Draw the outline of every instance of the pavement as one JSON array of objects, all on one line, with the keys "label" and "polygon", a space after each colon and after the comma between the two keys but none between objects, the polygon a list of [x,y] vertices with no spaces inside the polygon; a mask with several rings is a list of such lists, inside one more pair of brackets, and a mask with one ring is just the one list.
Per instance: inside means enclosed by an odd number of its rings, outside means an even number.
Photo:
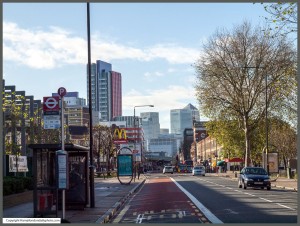
[{"label": "pavement", "polygon": [[[147,174],[141,174],[140,178],[134,180],[129,184],[121,184],[116,177],[107,179],[95,177],[95,207],[93,208],[88,206],[83,209],[85,210],[65,210],[65,223],[107,223],[118,210],[131,196],[134,193],[141,187],[147,178]],[[4,209],[3,212],[3,218],[33,218],[33,202],[27,203]],[[276,178],[272,178],[272,188],[285,189],[295,191],[297,192],[298,188],[298,184],[296,179],[290,179],[280,177]],[[225,173],[208,173],[207,176],[214,176],[225,177],[232,180],[237,180],[237,174],[233,172],[227,172]],[[62,211],[59,209],[57,218],[62,218]],[[57,217],[55,216],[44,216],[47,217]]]}]

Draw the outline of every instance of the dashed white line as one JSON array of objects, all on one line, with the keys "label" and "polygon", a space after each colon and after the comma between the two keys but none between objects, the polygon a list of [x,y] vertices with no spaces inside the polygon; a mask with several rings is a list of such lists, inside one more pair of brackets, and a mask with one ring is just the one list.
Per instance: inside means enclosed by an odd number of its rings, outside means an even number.
[{"label": "dashed white line", "polygon": [[297,210],[290,207],[277,203],[276,204],[278,205],[292,210]]},{"label": "dashed white line", "polygon": [[255,195],[248,193],[243,193],[251,196],[254,196],[255,198]]},{"label": "dashed white line", "polygon": [[263,198],[260,197],[258,198],[266,201],[269,202],[273,202],[273,201]]}]

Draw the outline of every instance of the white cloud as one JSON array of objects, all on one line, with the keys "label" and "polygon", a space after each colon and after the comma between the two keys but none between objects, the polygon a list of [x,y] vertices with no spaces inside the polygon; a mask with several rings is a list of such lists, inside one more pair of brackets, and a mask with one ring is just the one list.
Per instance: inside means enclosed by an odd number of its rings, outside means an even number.
[{"label": "white cloud", "polygon": [[[151,90],[146,90],[144,95],[136,91],[132,90],[124,95],[123,96],[123,110],[130,109],[134,107],[134,105],[145,105],[152,104],[160,110],[165,110],[176,109],[185,107],[190,101],[195,99],[195,91],[193,87],[188,87],[177,86],[173,86],[169,86],[163,89]],[[135,93],[135,95],[132,94]]]},{"label": "white cloud", "polygon": [[[16,23],[8,22],[3,22],[3,48],[4,60],[14,61],[20,64],[26,65],[33,68],[42,68],[49,69],[58,67],[64,64],[86,64],[87,60],[87,47],[86,40],[81,37],[77,37],[71,32],[59,27],[50,27],[49,30],[35,29],[26,29],[19,27]],[[92,51],[92,60],[101,59],[107,61],[115,59],[130,59],[142,61],[149,61],[157,59],[163,59],[172,64],[178,64],[193,63],[198,58],[199,53],[196,49],[181,47],[174,44],[159,44],[142,49],[121,44],[114,41],[109,41],[101,39],[96,34],[91,39]]]},{"label": "white cloud", "polygon": [[195,91],[193,87],[184,87],[171,85],[163,89],[151,90],[147,90],[144,92],[145,94],[140,93],[134,90],[132,90],[122,96],[123,115],[132,115],[133,113],[134,106],[141,105],[154,105],[154,108],[144,107],[146,108],[138,108],[136,114],[139,115],[139,112],[159,112],[159,116],[160,120],[161,128],[170,128],[170,109],[180,109],[184,107],[189,103],[194,104],[192,105],[198,106],[194,103],[195,99]]},{"label": "white cloud", "polygon": [[145,80],[149,82],[155,81],[157,78],[165,76],[164,75],[164,74],[160,72],[157,71],[155,72],[150,73],[152,72],[145,72],[144,75]]}]

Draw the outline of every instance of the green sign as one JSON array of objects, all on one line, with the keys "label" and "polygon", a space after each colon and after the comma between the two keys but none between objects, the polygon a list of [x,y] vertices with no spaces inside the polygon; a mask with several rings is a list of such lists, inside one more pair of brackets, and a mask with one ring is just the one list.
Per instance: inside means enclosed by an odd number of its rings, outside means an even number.
[{"label": "green sign", "polygon": [[117,162],[118,176],[132,176],[133,172],[133,161],[131,153],[130,155],[118,155],[117,158]]}]

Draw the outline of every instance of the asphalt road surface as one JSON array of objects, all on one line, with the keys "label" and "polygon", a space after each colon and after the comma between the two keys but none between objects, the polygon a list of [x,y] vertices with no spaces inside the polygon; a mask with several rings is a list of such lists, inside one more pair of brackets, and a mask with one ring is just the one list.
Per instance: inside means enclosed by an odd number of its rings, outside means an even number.
[{"label": "asphalt road surface", "polygon": [[236,181],[233,181],[228,178],[211,176],[207,174],[205,177],[201,176],[193,176],[190,174],[170,174],[166,175],[160,174],[151,174],[145,183],[141,188],[119,211],[114,218],[112,218],[111,223],[297,223],[297,213],[298,209],[297,198],[297,192],[280,189],[276,189],[266,190],[249,188],[246,190],[238,188]]}]

